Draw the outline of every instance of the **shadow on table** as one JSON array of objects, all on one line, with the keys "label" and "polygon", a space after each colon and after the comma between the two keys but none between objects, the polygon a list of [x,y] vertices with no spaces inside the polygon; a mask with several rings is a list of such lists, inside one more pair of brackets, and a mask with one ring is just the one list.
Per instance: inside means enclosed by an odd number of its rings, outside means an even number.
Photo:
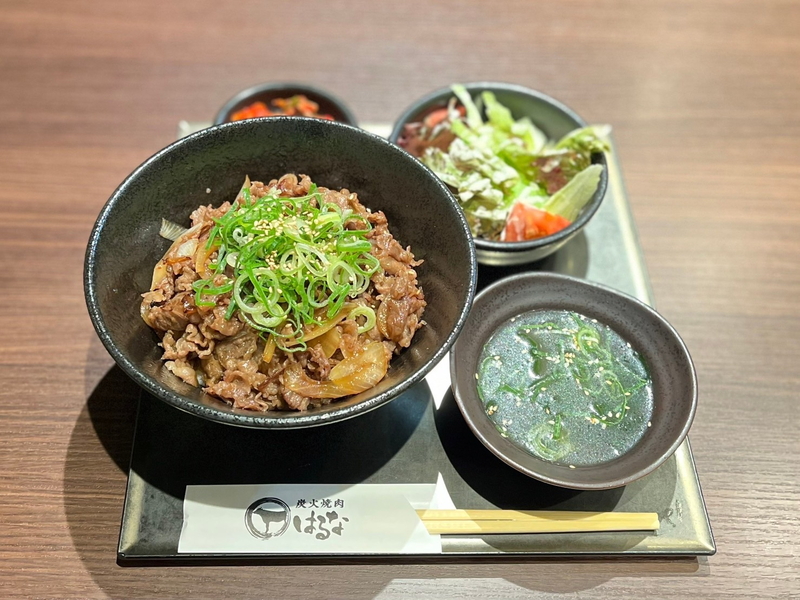
[{"label": "shadow on table", "polygon": [[[225,571],[225,577],[220,577],[219,569],[201,565],[191,568],[162,567],[149,569],[124,569],[115,564],[125,484],[136,420],[136,408],[142,390],[114,365],[96,385],[88,382],[87,401],[76,422],[70,439],[64,470],[64,502],[67,521],[75,548],[85,567],[99,587],[111,597],[149,597],[159,588],[166,595],[180,594],[189,597],[245,597],[269,583],[270,595],[274,597],[303,597],[303,590],[325,588],[327,597],[369,598],[382,597],[402,597],[407,592],[455,593],[457,589],[489,590],[499,581],[508,586],[555,593],[573,592],[593,588],[617,577],[647,577],[707,574],[707,563],[691,559],[576,559],[448,560],[427,564],[416,559],[340,564],[333,561],[321,564],[311,559],[303,564],[280,564],[248,565]],[[106,359],[102,345],[96,340],[90,346],[89,363],[98,358]]]}]

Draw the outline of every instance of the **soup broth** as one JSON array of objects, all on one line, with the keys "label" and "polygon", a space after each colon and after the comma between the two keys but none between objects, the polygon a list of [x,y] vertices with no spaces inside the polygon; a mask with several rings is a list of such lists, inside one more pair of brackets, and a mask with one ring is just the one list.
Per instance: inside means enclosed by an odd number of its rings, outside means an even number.
[{"label": "soup broth", "polygon": [[535,310],[516,317],[503,324],[484,346],[477,375],[478,392],[487,414],[500,433],[539,458],[558,464],[576,467],[595,465],[613,460],[630,450],[642,437],[651,423],[653,404],[652,380],[643,359],[628,343],[609,327],[578,313],[562,310]]}]

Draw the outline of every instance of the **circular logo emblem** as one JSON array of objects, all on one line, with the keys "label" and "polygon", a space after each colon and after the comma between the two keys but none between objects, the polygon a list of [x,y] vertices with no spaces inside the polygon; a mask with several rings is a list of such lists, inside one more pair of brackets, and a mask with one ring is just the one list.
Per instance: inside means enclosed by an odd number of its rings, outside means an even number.
[{"label": "circular logo emblem", "polygon": [[287,529],[290,523],[291,511],[289,507],[283,500],[273,497],[265,497],[255,501],[246,509],[244,519],[246,528],[251,535],[259,539],[267,539],[282,535]]}]

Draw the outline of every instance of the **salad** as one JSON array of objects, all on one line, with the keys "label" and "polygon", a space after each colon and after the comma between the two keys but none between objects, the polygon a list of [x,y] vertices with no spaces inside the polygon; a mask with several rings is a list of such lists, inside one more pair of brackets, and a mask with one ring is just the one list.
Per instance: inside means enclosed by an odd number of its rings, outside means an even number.
[{"label": "salad", "polygon": [[446,107],[432,111],[420,122],[406,125],[398,142],[400,146],[419,158],[454,191],[465,213],[474,237],[510,242],[531,240],[554,234],[570,225],[593,196],[598,187],[603,167],[591,163],[591,154],[608,151],[609,126],[591,126],[574,130],[557,141],[551,140],[526,117],[515,120],[508,109],[499,102],[491,91],[483,91],[476,104],[464,86],[453,85],[453,96]]}]

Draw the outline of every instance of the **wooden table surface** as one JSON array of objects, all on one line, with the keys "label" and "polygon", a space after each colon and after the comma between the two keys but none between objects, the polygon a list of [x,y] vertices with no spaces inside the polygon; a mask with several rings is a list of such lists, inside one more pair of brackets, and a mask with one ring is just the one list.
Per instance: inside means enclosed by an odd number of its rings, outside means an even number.
[{"label": "wooden table surface", "polygon": [[[0,355],[0,597],[72,598],[137,597],[403,598],[414,595],[441,598],[688,598],[799,597],[800,366],[800,4],[791,2],[498,1],[382,2],[159,1],[120,3],[85,0],[10,2],[0,2],[0,262],[3,274]],[[144,159],[173,140],[178,120],[208,120],[228,97],[243,87],[269,80],[301,80],[326,88],[348,101],[362,122],[390,121],[419,95],[452,82],[483,79],[511,81],[544,91],[567,103],[591,122],[612,123],[658,307],[683,335],[698,368],[701,398],[691,438],[718,547],[716,556],[694,560],[543,560],[497,564],[123,568],[114,562],[136,402],[96,336],[85,310],[82,282],[84,247],[99,210],[119,182]],[[101,381],[120,394],[92,394]]]}]

